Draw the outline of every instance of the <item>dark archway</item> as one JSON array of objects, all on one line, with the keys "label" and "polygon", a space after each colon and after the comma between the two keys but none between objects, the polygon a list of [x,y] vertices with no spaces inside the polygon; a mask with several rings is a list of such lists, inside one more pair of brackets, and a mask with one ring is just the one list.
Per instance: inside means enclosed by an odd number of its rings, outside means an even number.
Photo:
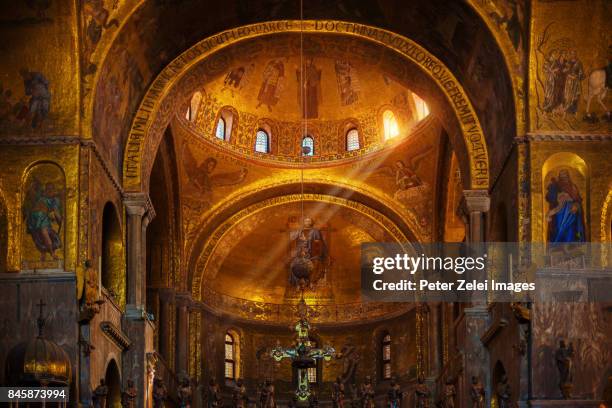
[{"label": "dark archway", "polygon": [[504,366],[502,362],[498,360],[495,364],[493,371],[492,378],[491,405],[496,407],[500,406],[499,405],[497,394],[497,386],[507,374]]},{"label": "dark archway", "polygon": [[121,408],[121,382],[120,373],[116,361],[113,359],[108,363],[105,375],[105,382],[108,388],[107,400],[106,405],[109,408]]}]

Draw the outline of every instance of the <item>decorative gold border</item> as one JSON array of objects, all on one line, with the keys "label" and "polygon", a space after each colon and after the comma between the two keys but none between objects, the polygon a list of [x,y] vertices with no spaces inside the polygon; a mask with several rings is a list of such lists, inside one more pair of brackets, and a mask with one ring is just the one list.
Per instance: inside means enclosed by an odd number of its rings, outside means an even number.
[{"label": "decorative gold border", "polygon": [[197,301],[202,301],[201,294],[201,286],[206,268],[217,246],[222,239],[233,227],[241,222],[248,217],[265,209],[285,204],[306,201],[310,201],[323,202],[337,205],[354,210],[367,217],[378,224],[388,232],[396,242],[403,244],[409,242],[407,238],[401,230],[390,220],[386,216],[379,212],[358,202],[339,197],[322,194],[292,194],[284,196],[274,197],[260,201],[243,209],[232,216],[214,230],[205,243],[201,252],[197,260],[191,285],[193,299]]},{"label": "decorative gold border", "polygon": [[251,38],[278,33],[297,32],[343,34],[365,39],[389,48],[403,56],[409,61],[418,65],[441,89],[454,111],[463,135],[470,163],[470,189],[487,189],[489,185],[489,167],[486,140],[477,115],[468,97],[460,83],[443,63],[422,47],[410,39],[383,29],[362,24],[332,20],[283,20],[242,26],[224,31],[201,41],[180,55],[164,68],[148,89],[133,120],[124,153],[123,176],[123,186],[128,191],[140,191],[145,185],[142,174],[148,174],[151,163],[147,162],[147,154],[156,150],[149,145],[159,142],[152,136],[152,131],[161,132],[165,127],[155,123],[162,116],[167,122],[172,117],[169,113],[172,105],[169,101],[175,87],[194,65],[216,52],[240,41]]}]

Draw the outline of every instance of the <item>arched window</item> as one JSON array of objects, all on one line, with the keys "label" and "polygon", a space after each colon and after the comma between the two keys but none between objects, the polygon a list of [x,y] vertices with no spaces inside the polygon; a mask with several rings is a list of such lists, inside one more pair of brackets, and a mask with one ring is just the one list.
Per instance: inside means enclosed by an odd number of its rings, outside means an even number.
[{"label": "arched window", "polygon": [[216,131],[215,133],[216,137],[222,140],[225,140],[226,130],[226,123],[224,118],[223,117],[219,117],[217,124]]},{"label": "arched window", "polygon": [[186,113],[186,119],[190,121],[195,121],[200,103],[202,100],[202,93],[198,91],[194,93],[192,97]]},{"label": "arched window", "polygon": [[382,378],[386,380],[391,378],[391,336],[387,333],[382,337],[381,348],[381,360],[382,364],[381,369]]},{"label": "arched window", "polygon": [[359,139],[359,134],[357,129],[353,128],[348,131],[346,137],[346,147],[347,151],[359,150],[360,146]]},{"label": "arched window", "polygon": [[384,139],[387,140],[395,137],[399,135],[399,126],[395,116],[393,112],[387,109],[383,114]]},{"label": "arched window", "polygon": [[217,122],[215,130],[215,137],[225,141],[229,141],[232,135],[232,129],[236,126],[237,116],[236,112],[231,107],[222,108],[218,116]]},{"label": "arched window", "polygon": [[302,156],[313,156],[315,147],[314,144],[314,139],[310,136],[305,136],[302,141]]},{"label": "arched window", "polygon": [[430,112],[428,106],[424,100],[422,99],[417,95],[413,93],[412,95],[415,103],[416,109],[417,120],[419,121],[428,116]]},{"label": "arched window", "polygon": [[261,129],[257,131],[256,135],[255,150],[256,152],[265,153],[269,153],[269,136],[267,132]]},{"label": "arched window", "polygon": [[230,333],[226,333],[225,338],[225,379],[235,379],[235,342],[233,337]]}]

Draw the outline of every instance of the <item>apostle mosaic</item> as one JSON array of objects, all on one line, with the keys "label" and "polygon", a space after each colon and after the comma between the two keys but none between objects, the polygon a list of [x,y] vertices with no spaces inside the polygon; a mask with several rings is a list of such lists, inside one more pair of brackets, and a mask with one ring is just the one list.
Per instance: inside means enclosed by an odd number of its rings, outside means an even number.
[{"label": "apostle mosaic", "polygon": [[544,66],[545,79],[544,90],[544,101],[541,109],[547,112],[566,114],[576,114],[578,107],[578,102],[582,92],[581,81],[585,79],[585,75],[582,62],[578,59],[576,50],[554,49],[547,56]]},{"label": "apostle mosaic", "polygon": [[553,177],[550,181],[547,187],[546,200],[549,205],[549,209],[546,215],[548,224],[548,241],[552,243],[585,242],[585,226],[583,205],[583,201],[578,187],[571,179],[570,172],[566,169],[561,169],[558,174],[558,177]]},{"label": "apostle mosaic", "polygon": [[296,75],[298,83],[298,101],[302,109],[302,117],[306,119],[316,119],[319,115],[319,105],[321,101],[321,78],[322,70],[316,66],[313,58],[308,58],[304,65],[303,70],[299,69],[296,71]]},{"label": "apostle mosaic", "polygon": [[337,60],[335,63],[335,69],[341,103],[343,106],[350,105],[358,101],[359,93],[359,86],[355,71],[350,62],[345,60]]},{"label": "apostle mosaic", "polygon": [[45,261],[48,254],[55,260],[58,259],[57,250],[62,247],[61,234],[63,219],[63,212],[62,193],[59,187],[52,182],[44,183],[37,178],[33,176],[26,193],[23,208],[23,217],[26,227],[26,231],[31,237],[36,247],[40,253],[41,261]]},{"label": "apostle mosaic", "polygon": [[262,105],[266,105],[269,111],[278,103],[285,79],[285,69],[283,61],[279,59],[276,59],[269,62],[266,66],[263,73],[262,83],[257,97],[258,101],[257,109]]}]

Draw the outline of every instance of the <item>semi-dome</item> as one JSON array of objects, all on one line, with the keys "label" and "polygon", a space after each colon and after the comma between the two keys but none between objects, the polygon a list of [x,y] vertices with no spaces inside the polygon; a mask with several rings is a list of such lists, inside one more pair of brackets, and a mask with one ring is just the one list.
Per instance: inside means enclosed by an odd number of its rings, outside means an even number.
[{"label": "semi-dome", "polygon": [[207,75],[199,89],[192,96],[180,122],[219,147],[266,161],[322,163],[355,157],[383,148],[408,136],[421,120],[430,113],[426,102],[405,85],[392,78],[385,68],[386,61],[379,50],[360,40],[337,36],[305,35],[301,42],[298,34],[284,34],[265,39],[253,39],[236,44],[212,58],[208,71],[214,70],[216,75]]}]

